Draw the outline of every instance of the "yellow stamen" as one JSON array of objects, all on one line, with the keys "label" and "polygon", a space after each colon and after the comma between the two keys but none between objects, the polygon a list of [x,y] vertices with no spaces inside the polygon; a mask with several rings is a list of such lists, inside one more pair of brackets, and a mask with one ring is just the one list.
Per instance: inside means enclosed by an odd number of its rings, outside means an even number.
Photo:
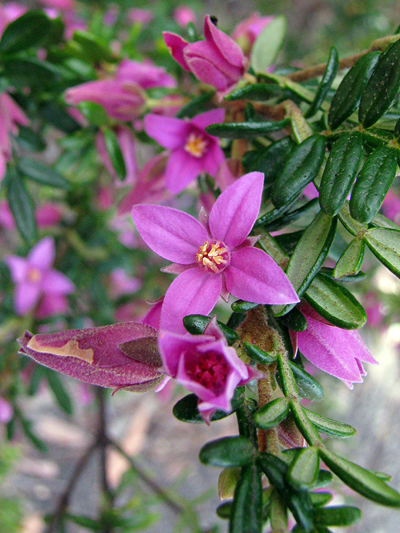
[{"label": "yellow stamen", "polygon": [[187,152],[194,156],[194,157],[199,158],[203,156],[208,146],[208,142],[202,135],[198,133],[192,132],[189,136],[185,145],[184,148]]},{"label": "yellow stamen", "polygon": [[31,267],[28,272],[27,275],[28,282],[29,281],[36,283],[40,281],[42,277],[42,274],[40,270],[34,267]]},{"label": "yellow stamen", "polygon": [[218,265],[226,265],[228,262],[229,254],[229,250],[220,242],[215,243],[211,244],[206,240],[205,243],[199,247],[198,251],[196,255],[196,262],[200,265],[198,266],[203,266],[206,270],[210,270],[215,273],[219,273],[221,270]]}]

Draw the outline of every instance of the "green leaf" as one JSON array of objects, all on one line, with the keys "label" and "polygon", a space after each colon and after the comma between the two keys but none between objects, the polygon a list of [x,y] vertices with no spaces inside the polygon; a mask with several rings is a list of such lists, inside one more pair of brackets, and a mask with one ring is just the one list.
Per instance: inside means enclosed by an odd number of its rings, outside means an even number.
[{"label": "green leaf", "polygon": [[[286,270],[286,274],[299,297],[300,297],[307,291],[326,258],[333,241],[336,232],[337,220],[330,217],[320,212],[304,233],[297,245],[290,259],[288,266]],[[277,316],[283,314],[293,307],[293,304],[288,306],[274,306],[274,311]]]},{"label": "green leaf", "polygon": [[273,400],[259,409],[254,415],[253,418],[256,426],[262,429],[270,429],[276,426],[285,419],[289,412],[289,401],[285,398],[278,398]]},{"label": "green leaf", "polygon": [[79,130],[81,127],[66,111],[66,110],[57,105],[51,104],[52,103],[40,106],[39,111],[44,120],[51,124],[58,129],[68,134],[71,134]]},{"label": "green leaf", "polygon": [[285,89],[277,85],[269,83],[258,83],[254,84],[250,84],[234,91],[224,98],[228,101],[233,101],[243,99],[254,101],[265,101],[273,97],[281,95],[285,93]]},{"label": "green leaf", "polygon": [[374,228],[365,233],[364,238],[368,246],[375,256],[392,272],[397,276],[400,277],[400,231],[389,229]]},{"label": "green leaf", "polygon": [[69,415],[72,415],[73,411],[72,403],[70,397],[65,388],[59,375],[54,371],[46,368],[45,371],[47,381],[54,395],[57,402],[61,409]]},{"label": "green leaf", "polygon": [[360,520],[361,516],[361,512],[358,508],[349,506],[333,506],[325,508],[320,508],[315,510],[315,523],[328,526],[339,526],[341,527],[350,526],[356,523]]},{"label": "green leaf", "polygon": [[[297,220],[308,215],[309,218],[315,217],[319,211],[319,203],[318,198],[314,198],[295,210],[291,211],[290,210],[286,211],[280,216],[274,220],[269,223],[264,223],[263,227],[266,231],[271,232],[276,231],[292,224]],[[289,208],[290,208],[290,204],[286,204]]]},{"label": "green leaf", "polygon": [[298,332],[305,331],[307,327],[307,323],[306,319],[302,313],[295,306],[290,312],[286,314],[279,318],[280,322],[293,331]]},{"label": "green leaf", "polygon": [[397,167],[397,159],[396,150],[383,145],[370,154],[359,173],[351,195],[350,206],[350,212],[352,217],[363,223],[370,223],[378,211],[396,175]]},{"label": "green leaf", "polygon": [[233,437],[224,437],[208,443],[201,448],[199,455],[200,461],[205,464],[222,467],[237,466],[244,466],[252,462],[255,452],[254,448],[251,442],[248,438],[241,436],[237,436]]},{"label": "green leaf", "polygon": [[298,388],[298,391],[301,397],[310,401],[321,401],[324,397],[324,390],[317,380],[296,364],[289,361],[289,364],[291,369]]},{"label": "green leaf", "polygon": [[252,162],[248,163],[247,160],[248,154],[252,154],[252,152],[247,152],[242,159],[242,164],[248,172],[253,171],[259,171],[264,173],[264,182],[266,186],[273,183],[287,159],[289,153],[294,148],[295,144],[290,137],[285,137],[275,142],[257,153],[257,157]]},{"label": "green leaf", "polygon": [[18,160],[18,170],[27,177],[42,184],[53,187],[64,189],[69,189],[70,185],[68,181],[58,172],[37,160],[28,158],[22,158]]},{"label": "green leaf", "polygon": [[272,191],[272,201],[277,208],[287,203],[304,189],[306,185],[312,181],[317,175],[324,160],[326,148],[326,138],[319,134],[314,134],[307,138],[293,149],[288,156],[287,161],[281,172],[275,182]]},{"label": "green leaf", "polygon": [[61,81],[61,74],[57,67],[46,61],[40,60],[34,57],[24,58],[17,57],[4,62],[4,73],[10,81],[12,85],[19,86],[28,86],[32,88],[48,88],[56,86]]},{"label": "green leaf", "polygon": [[278,16],[273,19],[263,30],[259,35],[254,43],[251,51],[250,62],[251,66],[256,73],[261,73],[266,72],[268,68],[274,63],[283,44],[286,35],[287,25],[287,19],[283,16]]},{"label": "green leaf", "polygon": [[319,472],[317,480],[315,484],[314,483],[314,488],[323,488],[329,486],[333,481],[333,476],[331,472],[325,469],[321,469]]},{"label": "green leaf", "polygon": [[23,431],[26,436],[35,447],[35,448],[41,452],[46,453],[48,449],[45,443],[37,437],[37,436],[32,430],[32,422],[26,419],[21,415],[19,415],[18,418],[21,424]]},{"label": "green leaf", "polygon": [[319,470],[319,458],[318,453],[315,447],[311,446],[302,449],[291,464],[287,473],[288,479],[293,485],[301,487],[311,487],[316,482]]},{"label": "green leaf", "polygon": [[269,453],[264,452],[259,454],[258,460],[261,468],[267,476],[270,483],[276,490],[293,515],[297,522],[304,528],[306,532],[311,532],[313,525],[313,509],[310,497],[307,491],[291,485],[287,478],[288,466],[279,458]]},{"label": "green leaf", "polygon": [[336,279],[341,279],[347,276],[354,276],[360,271],[363,262],[365,249],[365,243],[363,240],[355,237],[348,245],[335,266],[333,273],[333,277]]},{"label": "green leaf", "polygon": [[[204,331],[212,318],[202,315],[188,315],[183,318],[183,323],[186,330],[193,335],[202,335]],[[217,322],[218,325],[225,337],[229,345],[231,346],[240,339],[237,333],[233,329],[218,321]]]},{"label": "green leaf", "polygon": [[363,147],[362,136],[360,132],[356,131],[355,132],[342,134],[338,140],[333,144],[321,181],[319,199],[322,210],[328,215],[333,216],[337,215],[344,203],[351,190],[359,168],[363,154]]},{"label": "green leaf", "polygon": [[243,347],[245,351],[249,358],[259,364],[266,365],[276,362],[276,355],[268,353],[254,345],[247,342],[243,342]]},{"label": "green leaf", "polygon": [[83,53],[83,59],[89,62],[112,61],[114,60],[114,55],[108,47],[107,43],[94,34],[84,30],[75,30],[73,36],[73,40],[79,44]]},{"label": "green leaf", "polygon": [[341,457],[326,449],[319,448],[319,453],[320,457],[331,470],[347,485],[355,491],[367,498],[382,505],[393,507],[400,507],[400,494],[389,486],[383,481],[367,470],[356,464],[351,462],[346,459]]},{"label": "green leaf", "polygon": [[9,24],[5,29],[0,41],[0,52],[8,54],[15,53],[37,46],[45,41],[51,30],[52,24],[50,20],[42,10],[32,10],[27,12]]},{"label": "green leaf", "polygon": [[339,58],[338,53],[335,47],[331,47],[329,56],[324,74],[319,85],[314,99],[309,108],[304,116],[308,118],[312,117],[319,109],[322,103],[326,97],[336,76],[337,71],[339,66]]},{"label": "green leaf", "polygon": [[256,464],[249,464],[243,468],[236,489],[230,515],[229,533],[262,533],[262,507],[263,509],[262,495],[261,474]]},{"label": "green leaf", "polygon": [[324,318],[332,324],[343,329],[356,329],[363,326],[367,319],[365,311],[351,292],[341,285],[328,277],[318,273],[304,296],[310,305]]},{"label": "green leaf", "polygon": [[16,224],[17,228],[21,235],[28,243],[32,245],[36,239],[37,231],[34,206],[31,196],[25,186],[24,182],[16,171],[12,170],[10,173],[8,181],[8,198],[9,206]]},{"label": "green leaf", "polygon": [[112,165],[119,179],[123,181],[126,177],[126,168],[124,159],[119,143],[117,136],[113,130],[104,128],[102,131],[103,133],[105,145],[106,149]]},{"label": "green leaf", "polygon": [[[173,414],[179,421],[190,423],[205,423],[198,409],[198,397],[194,394],[189,394],[176,403],[173,408]],[[211,416],[211,422],[225,418],[232,413],[227,413],[218,410]],[[240,406],[243,400],[241,396],[238,395],[232,399],[232,412],[236,411]]]},{"label": "green leaf", "polygon": [[313,412],[305,408],[303,408],[307,416],[319,432],[333,437],[342,438],[347,438],[351,437],[355,435],[356,431],[353,427],[347,424],[333,420],[331,419]]},{"label": "green leaf", "polygon": [[94,102],[86,101],[78,103],[78,107],[81,112],[92,125],[99,127],[108,125],[109,119],[107,114],[103,106]]},{"label": "green leaf", "polygon": [[206,106],[209,102],[215,93],[215,91],[210,91],[199,96],[195,98],[188,103],[180,109],[176,115],[177,118],[182,118],[186,117],[191,118],[200,113],[206,110]]},{"label": "green leaf", "polygon": [[239,313],[244,313],[258,306],[259,304],[251,302],[249,302],[241,300],[236,300],[238,301],[233,302],[231,306],[232,310]]},{"label": "green leaf", "polygon": [[213,124],[205,128],[207,133],[214,136],[235,139],[245,139],[264,135],[271,132],[281,130],[289,124],[290,120],[288,119],[284,119],[280,121],[247,122],[233,123]]},{"label": "green leaf", "polygon": [[357,109],[363,92],[368,82],[381,54],[380,52],[376,51],[368,53],[360,58],[344,77],[332,99],[328,115],[328,121],[330,128],[334,130],[341,124]]},{"label": "green leaf", "polygon": [[380,56],[376,66],[365,88],[361,98],[359,109],[359,120],[366,129],[378,121],[390,107],[393,103],[400,89],[400,40],[387,47],[384,53]]},{"label": "green leaf", "polygon": [[17,135],[16,140],[19,145],[23,147],[23,149],[31,151],[42,151],[46,148],[46,144],[43,139],[38,133],[27,127],[19,126],[18,137]]},{"label": "green leaf", "polygon": [[219,518],[224,519],[230,519],[232,511],[232,501],[228,501],[230,502],[225,502],[218,506],[216,510],[216,513]]},{"label": "green leaf", "polygon": [[312,503],[314,507],[322,507],[329,503],[332,499],[333,497],[331,493],[327,492],[311,492],[310,495]]}]

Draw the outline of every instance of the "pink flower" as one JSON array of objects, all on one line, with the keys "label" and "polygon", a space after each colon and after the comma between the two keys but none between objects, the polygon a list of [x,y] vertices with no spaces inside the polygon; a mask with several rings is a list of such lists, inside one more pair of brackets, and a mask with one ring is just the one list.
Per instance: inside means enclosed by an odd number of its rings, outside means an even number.
[{"label": "pink flower", "polygon": [[174,10],[173,17],[177,24],[183,28],[186,28],[187,26],[190,22],[195,23],[196,21],[196,15],[192,9],[186,6],[179,6]]},{"label": "pink flower", "polygon": [[29,125],[29,120],[23,112],[10,96],[4,92],[0,95],[0,182],[5,175],[7,162],[11,157],[11,151],[10,134],[15,135],[19,134],[17,124],[25,126]]},{"label": "pink flower", "polygon": [[260,17],[259,13],[253,13],[250,17],[238,24],[233,31],[231,36],[241,47],[246,55],[249,55],[253,45],[258,36],[265,27],[275,18],[271,16],[264,17]]},{"label": "pink flower", "polygon": [[142,287],[142,282],[138,278],[130,277],[123,268],[117,268],[112,271],[110,276],[111,282],[111,293],[113,298],[117,298],[123,295],[130,294],[138,291]]},{"label": "pink flower", "polygon": [[231,411],[231,400],[237,386],[245,384],[253,379],[262,377],[262,373],[243,363],[238,357],[234,348],[228,347],[227,342],[218,327],[215,316],[208,325],[203,335],[182,335],[161,331],[159,337],[159,347],[165,372],[188,390],[196,394],[200,400],[198,408],[204,421],[209,424],[212,415],[217,409],[227,412]]},{"label": "pink flower", "polygon": [[103,134],[100,129],[96,137],[96,146],[98,153],[102,160],[106,168],[112,177],[117,186],[133,185],[137,179],[138,171],[135,150],[135,138],[131,129],[124,126],[116,127],[116,134],[124,160],[126,172],[125,179],[122,181],[119,179],[110,159],[106,148]]},{"label": "pink flower", "polygon": [[144,89],[149,89],[157,87],[172,88],[176,88],[177,83],[174,77],[166,72],[165,69],[156,65],[151,60],[146,59],[142,62],[127,59],[123,59],[119,65],[116,74],[116,79],[125,82],[130,82],[139,84]]},{"label": "pink flower", "polygon": [[145,25],[149,24],[154,17],[153,13],[150,10],[137,8],[133,8],[128,11],[128,19],[132,22],[136,22]]},{"label": "pink flower", "polygon": [[74,9],[75,7],[75,0],[40,0],[41,3],[49,7],[56,8],[62,10],[70,11]]},{"label": "pink flower", "polygon": [[382,211],[385,216],[397,224],[399,224],[400,220],[400,198],[398,194],[390,188],[383,202],[382,207]]},{"label": "pink flower", "polygon": [[85,382],[104,387],[109,387],[119,389],[124,388],[140,391],[145,391],[155,387],[162,381],[163,377],[160,358],[157,346],[157,331],[150,327],[142,324],[130,322],[128,323],[78,330],[68,330],[55,333],[33,335],[27,331],[23,337],[17,339],[21,347],[20,352],[32,358],[38,363]]},{"label": "pink flower", "polygon": [[72,293],[75,288],[72,282],[63,274],[51,268],[53,264],[55,255],[55,249],[54,240],[50,237],[45,237],[33,247],[26,259],[15,255],[6,257],[5,261],[11,271],[12,279],[16,285],[14,295],[14,303],[17,314],[24,315],[30,312],[39,304],[38,312],[39,318],[63,312],[67,309],[67,302],[64,295]]},{"label": "pink flower", "polygon": [[200,314],[207,315],[214,307],[221,292],[226,299],[229,293],[244,300],[262,304],[282,304],[298,302],[298,298],[287,277],[273,259],[260,249],[252,247],[257,239],[247,237],[253,226],[259,212],[263,188],[263,173],[253,172],[242,177],[226,189],[216,201],[209,215],[209,219],[202,224],[190,215],[172,208],[163,206],[137,205],[133,207],[133,220],[142,238],[151,249],[162,257],[176,263],[164,270],[179,274],[167,291],[162,308],[160,328],[167,331],[184,332],[182,321],[183,317],[190,314]]},{"label": "pink flower", "polygon": [[198,41],[193,43],[189,43],[177,34],[168,32],[163,33],[165,43],[169,49],[172,56],[184,69],[191,72],[202,82],[213,86],[222,94],[229,92],[243,76],[247,69],[247,61],[243,54],[239,45],[217,27],[212,21],[209,15],[206,15],[204,23],[204,31],[205,41]]},{"label": "pink flower", "polygon": [[361,362],[377,364],[357,331],[351,330],[344,330],[330,324],[326,321],[307,304],[302,304],[298,307],[307,320],[307,328],[304,332],[292,333],[299,350],[308,360],[318,368],[344,381],[352,389],[354,383],[363,382],[362,376],[366,375]]},{"label": "pink flower", "polygon": [[144,126],[146,133],[164,147],[172,151],[165,170],[166,186],[171,193],[176,194],[180,192],[202,172],[208,172],[212,177],[216,175],[218,169],[225,159],[223,152],[218,143],[218,139],[205,132],[205,127],[211,124],[223,122],[225,111],[221,109],[215,109],[200,114],[189,120],[161,116],[153,114],[146,115],[144,119]]},{"label": "pink flower", "polygon": [[[55,204],[48,202],[37,208],[35,214],[35,218],[37,223],[40,228],[44,228],[58,224],[62,218],[60,208]],[[8,204],[6,200],[0,200],[0,226],[1,226],[7,229],[15,229],[15,222]]]},{"label": "pink flower", "polygon": [[0,423],[2,424],[6,424],[12,419],[13,415],[13,408],[11,404],[5,399],[1,397],[0,398]]}]

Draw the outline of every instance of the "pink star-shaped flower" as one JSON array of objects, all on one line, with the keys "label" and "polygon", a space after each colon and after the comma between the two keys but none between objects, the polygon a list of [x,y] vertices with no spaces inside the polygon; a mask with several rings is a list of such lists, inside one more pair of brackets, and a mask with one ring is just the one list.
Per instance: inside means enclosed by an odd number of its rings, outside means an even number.
[{"label": "pink star-shaped flower", "polygon": [[253,172],[244,176],[231,185],[219,196],[211,210],[208,220],[202,224],[190,215],[170,207],[150,205],[135,205],[132,212],[134,222],[142,238],[153,251],[176,264],[169,267],[167,271],[179,274],[166,292],[161,312],[160,329],[181,333],[185,332],[182,322],[183,317],[190,314],[208,314],[214,307],[221,293],[227,298],[228,293],[244,300],[262,304],[283,304],[299,302],[298,298],[289,280],[279,266],[264,251],[253,247],[257,239],[247,238],[259,213],[263,188],[263,173]]}]

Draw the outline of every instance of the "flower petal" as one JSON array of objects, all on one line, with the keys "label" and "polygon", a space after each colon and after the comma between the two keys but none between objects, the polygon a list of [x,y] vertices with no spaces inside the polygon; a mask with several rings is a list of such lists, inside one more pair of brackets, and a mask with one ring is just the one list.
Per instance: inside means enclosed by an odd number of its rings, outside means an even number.
[{"label": "flower petal", "polygon": [[35,245],[30,252],[28,256],[29,266],[37,268],[41,270],[45,270],[51,268],[53,264],[55,255],[55,248],[54,239],[51,237],[45,237]]},{"label": "flower petal", "polygon": [[268,254],[257,248],[245,247],[232,253],[230,265],[222,272],[225,276],[227,289],[232,294],[238,298],[255,303],[266,304],[283,304],[294,303],[299,301],[298,297],[285,273],[281,269]]},{"label": "flower petal", "polygon": [[163,147],[173,150],[184,145],[191,130],[190,125],[185,121],[177,118],[164,116],[153,114],[147,114],[144,118],[144,128],[147,134],[158,142]]},{"label": "flower petal", "polygon": [[213,24],[209,15],[206,15],[204,23],[204,35],[207,41],[212,41],[215,46],[216,46],[223,57],[231,64],[244,69],[244,56],[242,50],[238,44],[226,34],[220,30],[218,28],[215,24]]},{"label": "flower petal", "polygon": [[16,311],[18,315],[22,316],[32,311],[38,302],[40,297],[41,292],[40,285],[36,283],[30,282],[22,282],[15,287],[14,294],[14,303]]},{"label": "flower petal", "polygon": [[204,130],[208,126],[212,124],[219,123],[223,123],[225,115],[225,110],[221,108],[216,108],[218,109],[213,109],[209,111],[204,112],[193,117],[190,122],[197,127]]},{"label": "flower petal", "polygon": [[42,279],[42,289],[44,293],[59,294],[68,294],[72,293],[75,289],[74,285],[66,275],[54,270],[52,270],[45,273]]},{"label": "flower petal", "polygon": [[187,333],[182,322],[184,317],[190,314],[200,314],[207,315],[214,307],[220,294],[222,285],[222,279],[221,275],[209,274],[199,268],[193,268],[187,270],[179,275],[172,283],[166,293],[161,312],[160,329],[180,333]]},{"label": "flower petal", "polygon": [[221,148],[217,142],[211,142],[206,153],[204,154],[203,161],[203,170],[209,174],[213,177],[217,177],[217,172],[220,167],[225,160],[224,154]]},{"label": "flower petal", "polygon": [[171,55],[184,69],[188,71],[190,70],[185,60],[183,52],[185,48],[189,43],[177,34],[170,32],[163,32],[164,41]]},{"label": "flower petal", "polygon": [[166,187],[169,192],[176,194],[184,190],[189,183],[197,178],[199,174],[201,174],[204,168],[203,158],[197,158],[191,155],[183,149],[178,149],[172,152],[168,160],[165,172]]},{"label": "flower petal", "polygon": [[195,263],[195,256],[199,246],[205,242],[209,237],[204,227],[193,217],[185,213],[173,208],[163,206],[147,205],[135,205],[132,210],[132,214],[133,220],[142,238],[153,251],[166,259],[179,264],[190,264]]},{"label": "flower petal", "polygon": [[219,239],[232,249],[241,244],[248,235],[251,230],[258,215],[260,207],[263,187],[263,174],[259,172],[252,172],[245,175],[228,187],[217,199],[211,211],[209,219],[209,225],[211,234],[215,239]]},{"label": "flower petal", "polygon": [[7,256],[4,260],[8,267],[11,273],[12,279],[14,283],[20,283],[24,281],[26,277],[29,266],[28,265],[27,259],[16,256]]}]

